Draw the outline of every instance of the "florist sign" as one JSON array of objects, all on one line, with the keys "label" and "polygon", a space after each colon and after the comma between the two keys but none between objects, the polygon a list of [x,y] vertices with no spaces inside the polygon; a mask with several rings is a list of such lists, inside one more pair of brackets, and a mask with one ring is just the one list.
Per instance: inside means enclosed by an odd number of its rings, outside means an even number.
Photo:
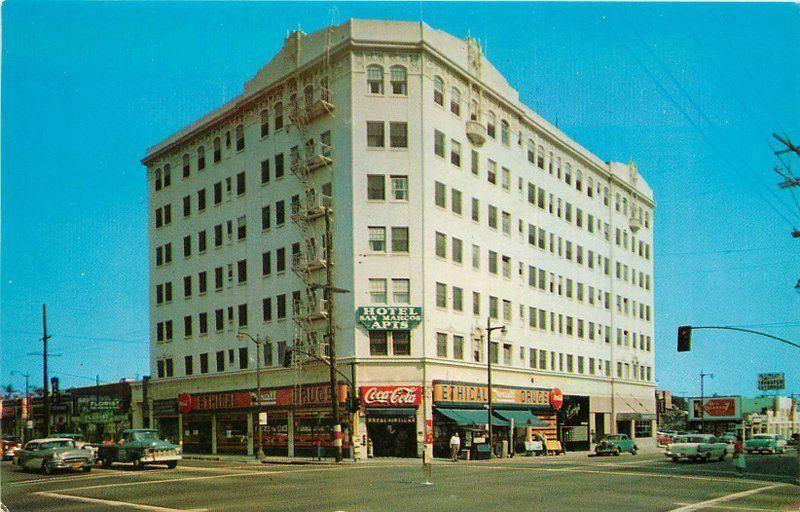
[{"label": "florist sign", "polygon": [[356,312],[356,321],[369,330],[410,330],[417,326],[422,320],[422,307],[418,307],[406,306],[402,307],[388,306],[372,306],[368,307],[359,307]]}]

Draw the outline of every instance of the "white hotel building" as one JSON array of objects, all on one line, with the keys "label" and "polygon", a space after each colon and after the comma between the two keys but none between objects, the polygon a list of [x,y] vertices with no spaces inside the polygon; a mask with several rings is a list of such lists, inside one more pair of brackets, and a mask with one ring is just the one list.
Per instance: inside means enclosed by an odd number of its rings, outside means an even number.
[{"label": "white hotel building", "polygon": [[[479,45],[418,23],[352,20],[309,34],[292,32],[281,51],[245,85],[242,94],[149,149],[145,158],[149,193],[151,380],[147,390],[150,422],[182,442],[186,451],[253,453],[258,420],[252,394],[256,387],[257,345],[235,336],[238,330],[264,340],[262,380],[268,418],[262,440],[268,453],[301,455],[319,444],[328,446],[330,390],[326,365],[298,354],[287,364],[285,348],[301,343],[303,351],[325,354],[326,305],[312,284],[325,282],[327,265],[332,265],[334,285],[349,292],[335,295],[334,313],[342,399],[353,381],[363,397],[357,413],[344,413],[346,445],[370,437],[376,455],[417,455],[424,443],[426,419],[432,422],[437,453],[455,429],[468,437],[464,445],[479,445],[486,422],[487,320],[507,328],[492,335],[495,424],[505,437],[515,421],[515,445],[539,430],[569,449],[588,448],[590,433],[623,432],[638,438],[652,438],[655,423],[653,315],[653,193],[633,164],[604,162],[520,102],[518,93],[483,56]],[[325,209],[331,208],[332,259],[325,253]],[[369,314],[398,314],[413,321],[403,326]],[[404,395],[400,404],[375,399]],[[404,309],[359,309],[387,306]]]}]

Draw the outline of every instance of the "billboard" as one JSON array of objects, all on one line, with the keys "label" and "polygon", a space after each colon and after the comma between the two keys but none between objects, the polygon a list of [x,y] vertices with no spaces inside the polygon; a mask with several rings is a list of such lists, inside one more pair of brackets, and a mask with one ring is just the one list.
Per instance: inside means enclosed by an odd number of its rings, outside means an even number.
[{"label": "billboard", "polygon": [[738,421],[742,420],[741,401],[741,396],[714,396],[702,398],[702,408],[700,398],[689,398],[689,421],[699,421],[702,419],[709,422],[718,421]]},{"label": "billboard", "polygon": [[785,389],[785,377],[784,373],[763,373],[758,375],[758,390],[781,390]]}]

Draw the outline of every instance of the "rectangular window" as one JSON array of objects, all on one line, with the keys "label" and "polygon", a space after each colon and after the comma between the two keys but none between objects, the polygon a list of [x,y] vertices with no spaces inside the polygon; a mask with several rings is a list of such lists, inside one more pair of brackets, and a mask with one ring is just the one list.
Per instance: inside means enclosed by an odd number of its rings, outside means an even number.
[{"label": "rectangular window", "polygon": [[217,205],[221,203],[222,201],[222,182],[216,182],[213,186],[213,190],[214,204]]},{"label": "rectangular window", "polygon": [[247,304],[239,304],[238,307],[238,327],[246,327],[248,324],[248,308]]},{"label": "rectangular window", "polygon": [[443,183],[435,182],[435,205],[442,208],[446,208],[446,187]]},{"label": "rectangular window", "polygon": [[281,294],[276,297],[277,305],[276,303],[277,311],[277,318],[280,319],[286,318],[286,294]]},{"label": "rectangular window", "polygon": [[391,230],[392,252],[397,253],[409,253],[409,231],[408,227],[392,227]]},{"label": "rectangular window", "polygon": [[367,175],[367,200],[385,200],[385,176],[381,175]]},{"label": "rectangular window", "polygon": [[471,200],[471,219],[476,222],[479,222],[480,217],[479,213],[480,207],[480,202],[478,198],[473,197]]},{"label": "rectangular window", "polygon": [[198,291],[201,295],[207,291],[207,271],[203,271],[198,274]]},{"label": "rectangular window", "polygon": [[494,251],[489,250],[488,252],[489,268],[489,272],[496,275],[498,272],[498,254]]},{"label": "rectangular window", "polygon": [[454,311],[459,311],[459,312],[463,311],[463,289],[458,287],[453,286],[452,289],[452,293],[453,307]]},{"label": "rectangular window", "polygon": [[397,148],[408,148],[408,138],[407,134],[408,130],[406,122],[390,122],[390,147]]},{"label": "rectangular window", "polygon": [[236,175],[236,190],[237,196],[240,196],[246,193],[246,180],[245,173],[241,172]]},{"label": "rectangular window", "polygon": [[382,226],[372,226],[368,228],[369,244],[370,250],[374,252],[386,252],[386,228]]},{"label": "rectangular window", "polygon": [[382,330],[369,330],[370,354],[372,356],[384,356],[388,355],[388,331]]},{"label": "rectangular window", "polygon": [[434,154],[443,158],[445,157],[445,137],[444,133],[438,130],[434,130]]},{"label": "rectangular window", "polygon": [[224,313],[223,309],[216,309],[215,312],[215,331],[220,333],[223,329],[224,323]]},{"label": "rectangular window", "polygon": [[448,353],[447,347],[448,337],[446,333],[436,332],[437,346],[437,356],[441,358],[446,358]]},{"label": "rectangular window", "polygon": [[456,189],[451,189],[451,209],[455,214],[460,215],[462,214],[462,192]]},{"label": "rectangular window", "polygon": [[472,292],[472,296],[473,314],[477,316],[479,316],[481,311],[480,304],[480,293],[478,292]]},{"label": "rectangular window", "polygon": [[397,278],[392,280],[393,292],[393,302],[397,304],[410,304],[410,279]]},{"label": "rectangular window", "polygon": [[383,121],[367,121],[367,147],[381,148],[385,147],[385,130]]},{"label": "rectangular window", "polygon": [[447,285],[443,283],[438,283],[437,281],[436,286],[436,303],[437,307],[447,308]]},{"label": "rectangular window", "polygon": [[464,360],[464,337],[460,335],[453,335],[453,358],[459,360]]},{"label": "rectangular window", "polygon": [[247,230],[246,227],[246,216],[241,216],[237,218],[237,240],[242,240],[246,239]]},{"label": "rectangular window", "polygon": [[447,258],[447,249],[446,251],[447,243],[447,236],[444,234],[436,231],[435,236],[435,252],[436,256],[443,258]]},{"label": "rectangular window", "polygon": [[191,276],[185,276],[184,279],[184,297],[190,297],[192,293],[192,291]]},{"label": "rectangular window", "polygon": [[408,176],[393,175],[390,179],[391,179],[391,187],[392,199],[398,201],[408,201]]},{"label": "rectangular window", "polygon": [[276,225],[279,226],[283,225],[285,222],[285,200],[281,200],[276,202],[275,206],[276,206],[275,212],[276,214]]},{"label": "rectangular window", "polygon": [[451,143],[450,160],[452,164],[458,167],[461,167],[461,144],[456,141],[451,139]]},{"label": "rectangular window", "polygon": [[504,190],[510,190],[510,183],[511,179],[510,174],[510,170],[506,168],[502,168],[501,171],[502,175],[501,176],[501,185]]},{"label": "rectangular window", "polygon": [[274,159],[275,163],[275,178],[278,179],[283,178],[285,170],[284,164],[285,165],[284,153],[280,153],[275,155]]},{"label": "rectangular window", "polygon": [[263,321],[267,322],[272,320],[272,298],[264,298],[262,301],[262,313]]},{"label": "rectangular window", "polygon": [[369,283],[370,297],[371,302],[375,304],[387,304],[387,279],[369,279]]},{"label": "rectangular window", "polygon": [[207,313],[203,312],[198,314],[198,325],[199,335],[203,335],[207,334],[208,330],[208,317]]},{"label": "rectangular window", "polygon": [[491,160],[488,160],[487,176],[487,180],[489,183],[496,184],[497,176],[497,163]]},{"label": "rectangular window", "polygon": [[276,272],[284,272],[286,268],[286,253],[285,248],[277,248],[276,251]]},{"label": "rectangular window", "polygon": [[248,365],[249,358],[248,353],[248,347],[240,347],[238,351],[239,361],[239,369],[247,369]]},{"label": "rectangular window", "polygon": [[247,280],[247,259],[243,260],[239,260],[237,263],[237,276],[238,276],[237,280],[239,284],[245,283]]},{"label": "rectangular window", "polygon": [[471,171],[473,175],[478,176],[480,172],[479,163],[480,157],[479,153],[475,150],[471,150]]},{"label": "rectangular window", "polygon": [[270,179],[270,159],[266,159],[261,161],[260,168],[261,166],[261,184],[265,184],[269,183]]},{"label": "rectangular window", "polygon": [[504,234],[510,234],[511,224],[511,218],[510,213],[503,211],[502,214],[502,230]]},{"label": "rectangular window", "polygon": [[183,256],[188,258],[191,254],[191,236],[188,235],[183,238]]},{"label": "rectangular window", "polygon": [[480,247],[477,245],[472,244],[472,265],[473,269],[478,270],[480,269]]},{"label": "rectangular window", "polygon": [[490,318],[497,319],[499,312],[499,301],[497,297],[491,296],[489,298],[489,314]]},{"label": "rectangular window", "polygon": [[488,225],[490,228],[497,229],[498,225],[498,212],[497,207],[492,205],[488,205]]},{"label": "rectangular window", "polygon": [[185,316],[184,319],[184,336],[188,338],[192,336],[192,317],[190,316]]},{"label": "rectangular window", "polygon": [[463,263],[463,244],[462,240],[454,237],[450,239],[452,247],[451,248],[452,260],[456,263]]},{"label": "rectangular window", "polygon": [[267,276],[271,274],[271,266],[272,268],[271,259],[271,251],[267,251],[262,254],[262,275]]},{"label": "rectangular window", "polygon": [[223,372],[225,369],[225,362],[224,351],[217,351],[216,354],[216,371],[219,372]]},{"label": "rectangular window", "polygon": [[410,331],[392,331],[393,347],[393,355],[411,355],[410,338]]}]

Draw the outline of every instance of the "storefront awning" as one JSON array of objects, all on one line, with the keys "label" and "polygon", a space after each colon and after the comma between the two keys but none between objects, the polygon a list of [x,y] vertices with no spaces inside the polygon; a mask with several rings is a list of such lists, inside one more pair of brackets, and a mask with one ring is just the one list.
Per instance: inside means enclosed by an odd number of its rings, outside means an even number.
[{"label": "storefront awning", "polygon": [[[484,409],[460,409],[436,408],[437,411],[448,418],[454,421],[459,425],[465,426],[480,425],[487,425],[489,421],[488,418],[488,411]],[[503,419],[495,417],[493,420],[493,426],[507,426],[510,424]]]},{"label": "storefront awning", "polygon": [[414,416],[417,412],[417,408],[402,408],[380,407],[369,408],[369,406],[366,410],[368,416],[378,416],[382,417],[393,416]]},{"label": "storefront awning", "polygon": [[500,417],[507,421],[514,420],[515,427],[523,427],[527,426],[538,427],[546,427],[549,425],[544,422],[527,410],[494,409],[493,411],[495,415]]}]

